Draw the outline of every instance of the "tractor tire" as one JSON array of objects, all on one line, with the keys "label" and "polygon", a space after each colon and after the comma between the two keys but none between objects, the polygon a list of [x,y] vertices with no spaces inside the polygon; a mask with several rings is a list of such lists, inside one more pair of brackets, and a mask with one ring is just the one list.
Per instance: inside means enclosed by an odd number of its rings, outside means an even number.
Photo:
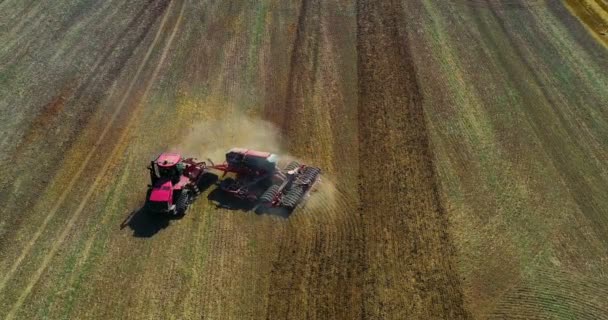
[{"label": "tractor tire", "polygon": [[193,197],[195,198],[199,196],[200,194],[201,193],[199,188],[197,188],[199,187],[195,185],[192,187],[193,193]]},{"label": "tractor tire", "polygon": [[279,185],[272,185],[264,192],[260,198],[260,202],[264,203],[268,203],[272,202],[272,201],[278,193],[280,188]]},{"label": "tractor tire", "polygon": [[290,171],[299,167],[300,167],[300,165],[297,161],[293,161],[291,162],[285,167],[285,171]]},{"label": "tractor tire", "polygon": [[190,203],[190,196],[189,192],[185,191],[183,191],[178,199],[176,203],[176,215],[180,216],[184,216],[185,215]]}]

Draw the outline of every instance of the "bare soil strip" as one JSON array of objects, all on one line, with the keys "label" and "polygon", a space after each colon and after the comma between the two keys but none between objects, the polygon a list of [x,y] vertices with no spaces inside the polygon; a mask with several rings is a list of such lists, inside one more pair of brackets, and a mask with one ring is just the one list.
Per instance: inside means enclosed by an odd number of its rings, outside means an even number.
[{"label": "bare soil strip", "polygon": [[365,314],[371,318],[386,318],[403,319],[412,317],[453,319],[468,317],[464,307],[460,282],[455,270],[454,255],[455,251],[448,232],[448,219],[440,201],[421,101],[421,96],[405,30],[406,20],[403,15],[403,9],[399,1],[369,1],[360,0],[357,5],[358,15],[359,94],[359,157],[374,164],[374,170],[361,171],[359,189],[361,201],[360,213],[365,225],[368,263],[365,298]]},{"label": "bare soil strip", "polygon": [[[268,58],[286,64],[285,72],[278,72],[273,67],[266,70],[270,83],[278,82],[279,90],[268,88],[269,95],[274,96],[267,104],[265,111],[266,117],[274,122],[281,130],[289,152],[297,156],[306,155],[306,161],[323,167],[329,188],[320,190],[306,207],[296,211],[283,226],[276,224],[277,232],[274,236],[276,245],[267,246],[277,253],[271,259],[268,290],[263,317],[274,319],[323,319],[331,316],[342,319],[356,319],[362,316],[364,257],[363,233],[358,215],[354,214],[358,201],[356,191],[356,168],[358,164],[356,128],[356,94],[338,86],[357,76],[354,68],[342,68],[340,56],[331,50],[338,50],[345,55],[349,64],[355,66],[354,28],[356,24],[353,18],[331,16],[335,9],[321,1],[300,1],[293,16],[294,33],[289,44],[271,48]],[[337,44],[342,38],[328,31],[344,25],[350,26],[341,36],[351,41],[346,45],[336,49]],[[354,12],[354,7],[349,4],[344,12]],[[285,48],[290,48],[289,55],[283,60]],[[269,78],[278,75],[284,82]],[[336,178],[334,187],[330,177]]]}]

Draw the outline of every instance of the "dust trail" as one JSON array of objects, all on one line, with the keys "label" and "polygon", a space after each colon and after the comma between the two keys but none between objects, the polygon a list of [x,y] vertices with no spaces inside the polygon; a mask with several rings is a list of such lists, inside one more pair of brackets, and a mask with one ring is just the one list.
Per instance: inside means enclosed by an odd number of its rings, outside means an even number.
[{"label": "dust trail", "polygon": [[[185,139],[179,144],[171,149],[188,157],[195,157],[201,160],[210,159],[216,164],[224,161],[226,151],[233,147],[237,147],[269,152],[279,156],[279,167],[284,168],[289,162],[294,161],[304,164],[315,166],[315,163],[289,154],[284,146],[285,142],[278,128],[270,122],[241,113],[234,113],[226,112],[217,118],[203,121],[194,125]],[[342,198],[337,190],[335,182],[330,177],[322,176],[321,181],[315,185],[303,207],[313,211],[333,209],[336,207],[336,198]]]},{"label": "dust trail", "polygon": [[127,100],[131,93],[150,57],[159,40],[170,13],[173,2],[171,2],[162,20],[156,35],[149,49],[146,53],[124,95],[96,142],[92,146],[84,161],[82,161],[79,168],[54,205],[37,231],[28,243],[7,274],[5,275],[0,283],[0,291],[3,290],[7,283],[12,277],[25,257],[31,250],[33,246],[43,232],[50,221],[55,215],[61,205],[66,199],[71,190],[80,178],[89,162],[109,132],[115,120],[117,119],[120,112],[126,104]]},{"label": "dust trail", "polygon": [[337,208],[337,199],[340,198],[341,199],[345,197],[337,190],[336,185],[329,177],[325,176],[321,176],[320,180],[313,188],[310,193],[308,198],[304,204],[304,208],[307,210],[317,211],[322,210],[333,210]]},{"label": "dust trail", "polygon": [[233,147],[239,147],[275,153],[281,156],[283,149],[281,136],[279,130],[272,123],[243,114],[224,114],[219,118],[200,122],[193,126],[186,138],[178,145],[171,149],[181,153],[185,156],[190,156],[205,159],[209,158],[215,162],[222,162],[226,151]]}]

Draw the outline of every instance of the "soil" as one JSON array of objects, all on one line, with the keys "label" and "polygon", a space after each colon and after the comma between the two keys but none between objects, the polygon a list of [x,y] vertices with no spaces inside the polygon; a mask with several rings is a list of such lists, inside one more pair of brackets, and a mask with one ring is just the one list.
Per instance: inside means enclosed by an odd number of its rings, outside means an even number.
[{"label": "soil", "polygon": [[[606,319],[608,225],[607,210],[608,115],[608,53],[573,1],[463,0],[440,3],[433,1],[252,1],[124,0],[93,1],[5,0],[0,3],[0,161],[8,164],[0,168],[0,314],[5,318],[74,318],[337,319],[583,318]],[[323,168],[322,183],[306,204],[288,215],[260,214],[247,210],[217,207],[213,185],[195,201],[181,220],[152,216],[141,210],[148,182],[147,163],[166,149],[218,162],[229,147],[259,148]]]}]

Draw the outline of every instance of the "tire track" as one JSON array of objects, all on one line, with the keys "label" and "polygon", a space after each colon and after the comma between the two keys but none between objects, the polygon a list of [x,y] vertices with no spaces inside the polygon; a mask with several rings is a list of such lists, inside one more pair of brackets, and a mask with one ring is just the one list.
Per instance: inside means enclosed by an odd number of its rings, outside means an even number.
[{"label": "tire track", "polygon": [[[0,26],[16,25],[16,17],[22,16],[26,14],[30,11],[32,6],[37,7],[41,1],[35,0],[30,0],[29,3],[24,0],[17,1],[7,0],[2,0],[0,3]],[[11,11],[2,8],[13,2],[19,2],[23,7],[17,7],[14,5],[12,5]],[[4,31],[0,32],[0,38],[10,33],[12,27],[7,27]],[[10,11],[12,14],[9,14]]]},{"label": "tire track", "polygon": [[126,91],[114,112],[111,116],[99,137],[91,147],[90,151],[81,163],[79,168],[62,193],[34,235],[23,250],[21,254],[16,260],[9,271],[5,274],[0,284],[0,291],[3,291],[7,283],[12,277],[24,259],[29,253],[47,226],[50,221],[56,214],[83,173],[86,167],[106,136],[110,131],[113,124],[124,107],[134,88],[144,68],[147,64],[156,46],[160,40],[160,37],[169,17],[174,1],[171,1],[164,15],[154,39],[144,57]]},{"label": "tire track", "polygon": [[[19,18],[18,22],[11,26],[10,31],[6,33],[7,40],[4,42],[2,48],[0,48],[0,61],[2,61],[0,67],[4,68],[17,63],[17,59],[25,55],[30,49],[31,44],[36,42],[36,36],[31,36],[34,31],[42,29],[40,25],[43,21],[46,15],[39,13],[46,11],[42,8],[42,1],[40,1],[35,4],[33,9],[26,12]],[[25,25],[26,21],[30,24]]]},{"label": "tire track", "polygon": [[[159,62],[154,70],[149,82],[141,98],[141,103],[138,105],[138,109],[141,108],[146,99],[153,84],[154,84],[165,61],[170,48],[178,31],[183,19],[183,15],[185,11],[186,4],[184,3],[178,17],[174,28],[167,41],[167,44],[164,49],[159,60]],[[97,233],[94,233],[87,241],[84,252],[79,259],[79,264],[83,264],[87,260]],[[104,215],[100,224],[106,225],[111,215]],[[124,128],[130,128],[136,119],[136,118],[132,116],[129,122]],[[70,285],[74,280],[76,276],[75,272],[69,281]],[[116,145],[121,146],[122,137]],[[132,114],[137,114],[137,110],[133,110]],[[118,146],[115,150],[115,151],[119,150]],[[128,133],[128,130],[124,131]],[[112,159],[113,157],[108,158]]]},{"label": "tire track", "polygon": [[[53,125],[70,126],[81,126],[89,122],[101,101],[113,101],[114,91],[111,87],[122,73],[128,63],[141,45],[148,45],[144,40],[161,18],[167,7],[166,3],[155,0],[143,5],[129,20],[121,30],[116,32],[108,45],[101,47],[100,56],[95,59],[91,68],[77,84],[73,95],[65,99],[66,109],[74,112],[77,107],[79,116],[75,119],[55,117],[46,121],[47,126],[42,127],[28,126],[21,141],[12,150],[11,155],[8,160],[18,163],[0,174],[8,178],[0,182],[0,203],[4,202],[8,205],[1,205],[0,221],[10,221],[13,227],[2,235],[4,239],[14,238],[25,217],[31,216],[34,199],[28,199],[30,205],[16,209],[14,201],[6,200],[23,195],[23,192],[17,193],[12,192],[12,187],[8,182],[21,176],[23,171],[35,165],[41,174],[47,176],[52,180],[59,178],[67,185],[70,179],[58,177],[58,168],[22,159],[30,159],[40,157],[30,151],[36,149],[39,154],[48,159],[51,164],[63,160],[63,155],[51,147],[55,143],[65,143],[63,149],[68,151],[77,143],[78,135],[76,131],[67,133],[58,139],[35,139],[39,135],[44,135]],[[21,186],[23,190],[30,190],[30,194],[40,194],[54,187],[30,181]],[[107,17],[102,21],[98,30],[103,30],[111,19]],[[0,255],[5,247],[0,238]],[[46,199],[43,203],[53,203],[56,199]],[[37,102],[32,102],[31,107],[35,107]],[[116,10],[127,10],[119,6]],[[29,145],[27,139],[34,143]],[[78,169],[74,166],[74,171]]]},{"label": "tire track", "polygon": [[[595,221],[592,225],[596,233],[604,243],[608,243],[608,238],[603,237],[608,226],[608,219],[602,211],[601,203],[593,194],[580,190],[594,190],[596,186],[601,188],[605,188],[605,183],[598,185],[585,178],[585,174],[589,176],[602,176],[601,169],[589,165],[583,170],[578,166],[572,164],[570,160],[574,155],[581,154],[581,147],[586,144],[579,144],[577,140],[586,141],[579,138],[577,130],[570,125],[570,121],[559,107],[560,102],[544,84],[542,77],[535,69],[523,46],[508,28],[508,18],[502,15],[488,2],[490,10],[504,37],[518,59],[516,64],[510,61],[504,56],[498,56],[504,60],[503,64],[507,70],[520,70],[516,73],[506,72],[507,77],[522,94],[522,98],[530,105],[537,105],[545,110],[524,108],[532,127],[552,162],[552,166],[559,169],[562,181],[565,181],[570,194],[580,209],[590,221]],[[539,90],[538,94],[532,92],[518,79],[527,78]],[[549,120],[557,124],[563,132],[552,132],[544,129]],[[561,146],[554,143],[554,141],[565,141],[570,145],[578,146],[567,151]],[[497,41],[486,29],[479,29],[487,32],[483,35],[489,42],[496,45]],[[591,158],[595,155],[585,152],[585,158]],[[542,105],[536,102],[543,101]],[[572,155],[566,158],[565,154]]]},{"label": "tire track", "polygon": [[[60,235],[46,255],[41,266],[36,271],[26,288],[8,314],[6,319],[13,319],[15,315],[31,291],[34,286],[38,281],[80,215],[110,166],[120,150],[130,131],[125,128],[119,139],[105,163],[102,169],[96,177],[76,211],[75,211]],[[95,148],[99,145],[107,133],[131,94],[131,92],[140,76],[160,38],[165,25],[171,12],[172,7],[175,2],[171,1],[164,16],[155,38],[145,56],[127,90],[115,112],[97,141],[90,155],[94,152]],[[158,63],[155,68],[152,77],[149,78],[140,103],[144,101],[157,77],[174,39],[176,35],[182,20],[186,2],[182,2],[181,8],[177,19],[170,36],[165,45]],[[130,117],[129,123],[136,119]],[[84,171],[85,162],[81,167]],[[72,188],[66,188],[66,192]],[[91,159],[87,155],[87,160]]]},{"label": "tire track", "polygon": [[[75,96],[80,94],[88,81],[78,83],[75,79],[68,84],[61,87],[58,94],[54,96],[50,102],[46,102],[40,111],[34,112],[36,115],[27,127],[18,143],[17,142],[12,150],[7,150],[6,157],[9,162],[21,162],[17,159],[27,156],[25,150],[40,139],[39,138],[45,134],[57,120],[61,111],[67,107],[68,103],[74,102]],[[89,73],[91,78],[99,73],[98,68],[103,64],[104,60],[102,57],[98,57],[93,63]],[[3,204],[0,216],[6,219],[9,214],[11,207]],[[109,16],[113,16],[118,8],[106,16],[102,21],[97,23],[98,25],[105,26]],[[15,173],[7,173],[3,172],[2,175],[7,177],[17,177]],[[0,198],[0,203],[8,204],[10,202]],[[7,186],[1,185],[0,190],[6,191]],[[17,100],[9,100],[7,104],[16,103]],[[22,168],[17,168],[14,170],[20,172]],[[123,38],[119,37],[115,43]],[[4,112],[10,112],[7,110],[1,110]],[[16,196],[14,193],[10,196]],[[13,179],[7,178],[8,181]],[[52,109],[52,112],[47,111]],[[50,143],[46,140],[45,143]]]}]

